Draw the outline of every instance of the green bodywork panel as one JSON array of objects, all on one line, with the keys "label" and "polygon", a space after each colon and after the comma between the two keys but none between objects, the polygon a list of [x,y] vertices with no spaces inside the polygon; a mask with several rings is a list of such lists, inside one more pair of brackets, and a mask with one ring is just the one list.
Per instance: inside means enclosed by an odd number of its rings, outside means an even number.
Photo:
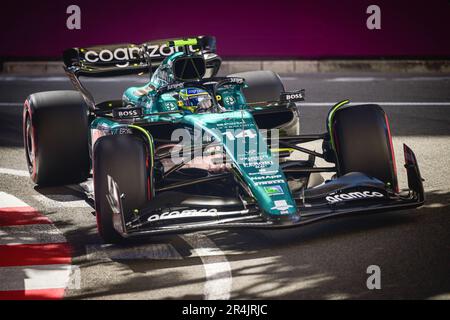
[{"label": "green bodywork panel", "polygon": [[213,141],[221,142],[227,155],[242,178],[251,191],[264,213],[274,216],[295,214],[297,210],[296,206],[291,194],[284,174],[278,165],[278,159],[273,156],[255,122],[250,112],[246,111],[234,111],[225,113],[186,115],[181,121],[188,126],[200,129],[213,137]]}]

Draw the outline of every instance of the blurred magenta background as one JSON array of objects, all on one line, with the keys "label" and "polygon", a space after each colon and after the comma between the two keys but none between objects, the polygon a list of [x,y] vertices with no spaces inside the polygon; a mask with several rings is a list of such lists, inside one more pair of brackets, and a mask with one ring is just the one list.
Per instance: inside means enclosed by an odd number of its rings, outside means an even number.
[{"label": "blurred magenta background", "polygon": [[[101,44],[126,43],[138,43],[153,39],[205,34],[217,36],[218,53],[227,58],[251,58],[255,57],[276,58],[386,57],[450,57],[450,0],[406,1],[402,0],[340,1],[323,0],[287,1],[261,0],[220,1],[208,0],[161,1],[149,0],[109,1],[101,0],[19,1],[2,2],[0,17],[0,57],[17,59],[26,58],[59,58],[65,48],[78,46],[83,47]],[[367,30],[366,25],[366,7],[374,3],[381,7],[382,30]],[[67,30],[66,25],[66,9],[71,3],[81,7],[81,30]]]}]

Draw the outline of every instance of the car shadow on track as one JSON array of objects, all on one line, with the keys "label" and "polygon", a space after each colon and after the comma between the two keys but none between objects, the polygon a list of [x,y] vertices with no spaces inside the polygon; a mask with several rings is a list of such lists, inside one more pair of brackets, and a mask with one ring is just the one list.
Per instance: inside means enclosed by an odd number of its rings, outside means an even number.
[{"label": "car shadow on track", "polygon": [[[329,220],[296,229],[271,231],[248,230],[232,231],[213,231],[206,233],[226,255],[232,267],[233,283],[232,298],[241,299],[267,298],[274,299],[423,299],[438,296],[450,292],[450,282],[448,278],[448,267],[450,260],[448,248],[450,237],[447,231],[449,227],[448,211],[450,206],[450,194],[437,191],[427,193],[427,204],[420,209],[402,212],[389,212],[366,215],[362,214]],[[102,298],[129,295],[151,300],[158,291],[157,298],[202,299],[201,295],[190,294],[171,296],[161,296],[161,290],[174,289],[178,287],[201,286],[204,275],[187,279],[181,270],[201,263],[185,245],[181,260],[116,260],[115,271],[129,273],[128,278],[110,283],[104,283],[98,288],[90,288],[89,292],[72,293],[70,298]],[[382,290],[368,290],[366,286],[368,265],[379,265],[382,271]],[[164,238],[143,239],[123,246],[133,246],[161,241],[174,243],[175,235]],[[181,248],[184,244],[175,242],[174,246]]]}]

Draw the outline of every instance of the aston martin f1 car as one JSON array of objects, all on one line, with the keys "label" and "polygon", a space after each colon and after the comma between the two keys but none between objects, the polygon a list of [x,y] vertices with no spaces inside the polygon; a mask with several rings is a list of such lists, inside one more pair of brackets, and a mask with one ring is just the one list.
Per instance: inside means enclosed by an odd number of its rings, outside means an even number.
[{"label": "aston martin f1 car", "polygon": [[[86,48],[72,48],[64,52],[65,71],[77,90],[42,92],[30,95],[24,103],[23,128],[26,158],[32,180],[40,186],[76,184],[92,180],[93,188],[85,193],[94,201],[99,234],[106,242],[114,242],[138,236],[221,228],[289,228],[349,213],[383,211],[418,207],[424,203],[424,191],[418,165],[413,151],[404,144],[405,166],[408,178],[408,190],[400,191],[389,124],[386,113],[376,104],[351,105],[347,100],[332,105],[326,120],[326,132],[319,134],[300,134],[298,106],[304,101],[305,90],[286,91],[278,75],[269,71],[244,72],[221,77],[217,76],[222,60],[216,53],[215,37],[201,36],[194,38],[157,40],[138,45],[129,44]],[[110,100],[97,103],[80,79],[84,77],[106,77],[149,73],[149,82],[144,85],[128,88],[119,100]],[[305,147],[304,143],[321,140],[321,152]],[[293,159],[292,151],[303,153],[304,159]],[[316,158],[322,158],[330,165],[316,165]]]}]

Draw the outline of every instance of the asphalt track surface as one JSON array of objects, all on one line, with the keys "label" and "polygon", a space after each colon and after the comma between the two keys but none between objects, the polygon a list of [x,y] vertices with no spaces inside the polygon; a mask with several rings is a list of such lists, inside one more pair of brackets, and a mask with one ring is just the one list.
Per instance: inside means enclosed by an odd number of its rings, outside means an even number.
[{"label": "asphalt track surface", "polygon": [[[381,102],[390,119],[401,185],[406,186],[401,143],[406,142],[415,152],[425,181],[426,203],[421,209],[373,214],[362,214],[324,221],[317,224],[281,231],[242,230],[238,231],[211,231],[179,236],[160,236],[120,246],[105,245],[97,235],[93,209],[68,187],[36,188],[27,176],[21,133],[21,106],[27,95],[34,92],[72,88],[69,82],[60,77],[49,78],[0,75],[0,193],[0,204],[8,197],[21,201],[41,212],[58,231],[30,232],[34,228],[15,230],[0,227],[0,247],[19,243],[68,243],[71,247],[72,272],[64,296],[70,299],[257,299],[450,299],[450,75],[398,75],[378,74],[323,74],[288,76],[282,78],[287,88],[306,88],[308,103],[300,108],[302,132],[323,132],[329,103],[348,98],[356,102]],[[88,82],[99,100],[108,97],[120,97],[123,88],[136,84],[136,79],[126,78],[121,81]],[[10,280],[11,267],[5,268],[7,258],[4,254],[0,259],[0,281],[10,286],[0,285],[0,290],[19,290],[22,280],[18,274]],[[378,265],[381,271],[381,290],[369,290],[366,285],[369,265]],[[25,258],[24,264],[34,265],[39,263]]]}]

